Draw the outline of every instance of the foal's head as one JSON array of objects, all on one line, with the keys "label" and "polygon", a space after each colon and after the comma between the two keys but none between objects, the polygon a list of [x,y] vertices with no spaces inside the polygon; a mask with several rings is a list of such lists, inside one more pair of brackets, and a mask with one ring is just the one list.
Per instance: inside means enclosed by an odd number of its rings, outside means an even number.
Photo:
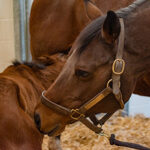
[{"label": "foal's head", "polygon": [[[109,11],[105,17],[102,17],[96,20],[87,27],[82,32],[74,44],[70,53],[70,56],[67,62],[62,71],[54,83],[47,91],[44,95],[50,100],[60,105],[71,109],[74,108],[78,108],[92,98],[106,87],[107,83],[112,77],[112,65],[115,59],[117,51],[116,52],[116,47],[121,28],[119,18],[115,12]],[[131,27],[126,27],[125,44],[123,59],[126,61],[126,66],[124,72],[121,76],[121,90],[124,102],[128,100],[134,89],[137,77],[142,70],[143,65],[135,64],[134,65],[135,61],[139,63],[140,49],[141,44],[136,43],[137,39],[142,34],[146,36],[140,41],[147,45],[149,43],[147,39],[150,35],[146,33],[148,32],[150,33],[148,26],[150,23],[145,26],[144,34],[143,32],[137,33],[142,26],[139,24],[135,30],[133,30],[133,26],[138,22],[144,21],[145,18],[141,17],[136,23],[137,18],[133,20],[133,16],[129,19],[125,19],[125,27],[130,25],[131,23]],[[40,130],[45,133],[50,133],[50,135],[58,134],[63,129],[66,124],[70,123],[71,119],[69,116],[65,116],[59,113],[52,110],[40,103],[37,107],[35,111],[36,120],[38,120],[38,123],[36,122]],[[120,107],[114,96],[111,94],[103,99],[99,104],[95,106],[89,111],[86,113],[88,114],[92,112],[96,113],[105,112],[112,112],[120,108]],[[132,52],[126,49],[134,47],[137,46],[136,49],[139,53],[130,53]],[[128,40],[131,32],[135,37],[135,41]],[[134,24],[132,26],[131,22]],[[147,17],[148,15],[144,16]]]}]

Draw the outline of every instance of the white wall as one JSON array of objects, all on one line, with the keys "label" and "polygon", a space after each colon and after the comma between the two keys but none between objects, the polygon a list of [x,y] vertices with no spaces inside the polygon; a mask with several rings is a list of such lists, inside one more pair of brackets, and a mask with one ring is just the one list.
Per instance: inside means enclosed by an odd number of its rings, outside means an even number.
[{"label": "white wall", "polygon": [[133,94],[130,100],[129,101],[129,115],[142,114],[143,114],[147,117],[150,117],[150,97],[139,96],[134,94]]},{"label": "white wall", "polygon": [[14,61],[15,56],[14,39],[14,30],[13,13],[13,1],[11,0],[0,0],[0,72],[10,64],[13,59]]}]

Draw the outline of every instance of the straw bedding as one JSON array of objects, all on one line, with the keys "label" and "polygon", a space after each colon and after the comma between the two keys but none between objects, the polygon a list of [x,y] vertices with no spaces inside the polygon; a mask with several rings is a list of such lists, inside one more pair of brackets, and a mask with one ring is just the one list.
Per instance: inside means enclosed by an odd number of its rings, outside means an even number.
[{"label": "straw bedding", "polygon": [[[113,133],[116,135],[116,139],[117,139],[125,141],[137,143],[146,146],[150,147],[150,118],[146,118],[142,115],[138,115],[134,117],[129,117],[115,116],[110,119],[103,127],[104,131],[109,134]],[[77,123],[70,125],[67,126],[61,137],[61,144],[63,148],[63,150],[128,150],[128,148],[123,148],[109,145],[107,138],[103,137],[100,136],[91,131],[82,124],[78,122]],[[45,137],[43,145],[43,150],[49,150],[48,145],[48,137]]]}]

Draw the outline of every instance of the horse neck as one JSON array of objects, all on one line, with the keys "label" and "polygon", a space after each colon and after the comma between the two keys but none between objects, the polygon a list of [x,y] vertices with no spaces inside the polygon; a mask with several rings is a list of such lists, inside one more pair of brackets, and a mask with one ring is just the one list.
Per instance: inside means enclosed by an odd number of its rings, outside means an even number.
[{"label": "horse neck", "polygon": [[4,70],[4,72],[0,74],[0,103],[0,107],[6,105],[6,107],[8,106],[12,106],[11,112],[12,111],[16,109],[16,111],[19,107],[23,110],[31,117],[33,117],[35,107],[40,100],[40,96],[42,91],[45,89],[45,90],[51,85],[58,75],[64,63],[61,59],[55,59],[55,63],[49,66],[48,66],[44,69],[37,69],[35,70],[25,65],[11,66]]},{"label": "horse neck", "polygon": [[35,10],[40,10],[37,12],[31,10],[31,13],[34,13],[35,18],[36,17],[40,17],[37,19],[42,19],[41,16],[42,15],[44,17],[51,15],[49,14],[53,12],[57,13],[56,9],[57,11],[58,9],[60,14],[60,11],[67,8],[67,6],[68,6],[72,5],[72,1],[73,1],[75,0],[69,1],[71,0],[37,0],[36,2],[36,0],[33,2],[32,9]]},{"label": "horse neck", "polygon": [[93,0],[91,1],[95,2],[96,6],[100,8],[103,13],[107,13],[108,10],[117,10],[121,8],[126,7],[135,1],[136,0],[123,0],[118,3],[118,0]]},{"label": "horse neck", "polygon": [[39,73],[38,71],[37,76],[41,83],[44,87],[45,89],[49,89],[48,88],[55,80],[59,74],[62,69],[67,58],[66,57],[66,56],[58,58],[59,57],[58,55],[60,54],[56,55],[55,54],[54,62],[53,64],[48,66],[44,69],[43,70],[39,70]]},{"label": "horse neck", "polygon": [[[150,8],[146,8],[148,9],[138,11],[137,13],[130,16],[125,20],[125,28],[126,32],[125,41],[125,52],[124,56],[126,60],[127,65],[130,69],[129,69],[132,73],[137,75],[138,76],[146,72],[150,69],[150,43],[149,45],[150,39],[150,21],[149,16],[150,12]],[[134,69],[131,69],[132,67]]]},{"label": "horse neck", "polygon": [[[15,107],[17,103],[18,103],[16,99],[17,99],[17,95],[16,93],[17,89],[16,86],[13,82],[14,81],[9,80],[2,75],[2,72],[0,75],[0,108],[3,104],[4,107],[4,105],[9,106],[13,107],[11,108],[17,108]],[[2,105],[1,104],[2,102]]]}]

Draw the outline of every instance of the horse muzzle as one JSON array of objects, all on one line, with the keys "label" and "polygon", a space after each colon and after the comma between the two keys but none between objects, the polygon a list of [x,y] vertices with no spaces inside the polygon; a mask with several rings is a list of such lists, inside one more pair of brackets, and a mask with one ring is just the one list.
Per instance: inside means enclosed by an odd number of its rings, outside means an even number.
[{"label": "horse muzzle", "polygon": [[53,127],[52,127],[50,131],[47,132],[43,131],[42,132],[41,126],[41,122],[40,115],[37,113],[35,113],[34,116],[34,121],[38,130],[41,132],[39,133],[45,134],[49,136],[56,136],[60,135],[60,134],[64,129],[64,127],[61,127],[61,124],[57,124]]}]

